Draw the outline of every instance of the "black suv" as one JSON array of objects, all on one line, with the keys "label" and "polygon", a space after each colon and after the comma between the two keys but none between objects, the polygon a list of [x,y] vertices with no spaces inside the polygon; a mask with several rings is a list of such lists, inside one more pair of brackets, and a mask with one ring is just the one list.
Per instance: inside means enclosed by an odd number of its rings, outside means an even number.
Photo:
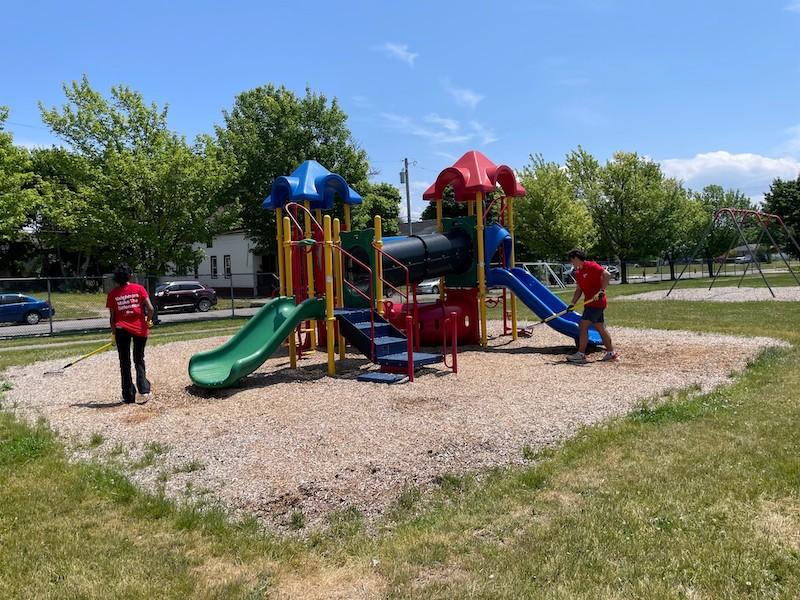
[{"label": "black suv", "polygon": [[208,312],[217,302],[217,295],[214,289],[195,281],[169,282],[157,286],[154,301],[157,310],[161,311],[174,309],[183,310],[197,310],[201,312]]}]

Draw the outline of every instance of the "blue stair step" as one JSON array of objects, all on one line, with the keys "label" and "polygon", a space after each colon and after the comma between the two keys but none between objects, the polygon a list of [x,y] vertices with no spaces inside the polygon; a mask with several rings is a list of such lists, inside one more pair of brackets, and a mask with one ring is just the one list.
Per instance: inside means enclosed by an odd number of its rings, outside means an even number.
[{"label": "blue stair step", "polygon": [[[399,353],[385,355],[376,357],[377,363],[383,366],[396,367],[407,367],[408,363],[408,356],[407,352],[397,352]],[[426,365],[438,363],[442,361],[442,354],[435,354],[419,352],[413,352],[412,357],[413,363],[415,368]]]},{"label": "blue stair step", "polygon": [[376,356],[380,357],[381,356],[395,354],[407,350],[407,339],[394,336],[383,336],[375,338],[375,344]]},{"label": "blue stair step", "polygon": [[[376,336],[382,336],[391,333],[394,329],[387,323],[382,323],[376,322],[374,326],[374,332]],[[354,325],[359,331],[363,332],[367,336],[371,335],[372,327],[370,321],[360,322],[354,323]]]},{"label": "blue stair step", "polygon": [[368,382],[390,384],[395,384],[407,379],[407,376],[402,374],[398,374],[375,372],[370,372],[358,376],[356,381],[363,382]]}]

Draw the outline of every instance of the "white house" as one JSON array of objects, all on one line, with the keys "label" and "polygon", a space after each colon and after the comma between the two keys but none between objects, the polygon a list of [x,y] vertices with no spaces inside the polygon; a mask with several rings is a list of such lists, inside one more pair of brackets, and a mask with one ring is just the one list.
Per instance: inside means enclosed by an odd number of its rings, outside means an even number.
[{"label": "white house", "polygon": [[[199,250],[205,255],[194,272],[195,279],[202,283],[218,289],[221,295],[225,294],[225,288],[233,287],[237,295],[259,295],[259,287],[270,286],[270,281],[264,281],[264,276],[259,276],[265,269],[262,256],[254,252],[256,244],[248,238],[245,230],[234,230],[215,236],[210,244],[195,244],[195,249]],[[262,294],[267,292],[261,290]]]}]

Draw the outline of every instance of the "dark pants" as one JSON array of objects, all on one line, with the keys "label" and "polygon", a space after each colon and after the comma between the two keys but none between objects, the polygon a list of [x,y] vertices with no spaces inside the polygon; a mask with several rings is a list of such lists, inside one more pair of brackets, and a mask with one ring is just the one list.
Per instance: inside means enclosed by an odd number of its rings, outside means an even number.
[{"label": "dark pants", "polygon": [[[144,354],[147,337],[134,336],[125,329],[116,328],[116,342],[119,358],[121,374],[122,396],[125,401],[134,403],[137,387],[140,394],[150,393],[150,383],[146,377]],[[133,360],[136,372],[136,387],[134,387],[131,375],[131,340],[133,344]]]}]

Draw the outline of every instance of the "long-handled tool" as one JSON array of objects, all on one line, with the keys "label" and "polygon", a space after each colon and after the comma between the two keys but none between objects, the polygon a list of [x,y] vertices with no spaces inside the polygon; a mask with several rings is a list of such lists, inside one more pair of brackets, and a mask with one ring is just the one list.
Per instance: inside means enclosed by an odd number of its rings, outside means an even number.
[{"label": "long-handled tool", "polygon": [[537,326],[546,323],[584,306],[586,303],[598,300],[603,292],[599,292],[590,298],[586,298],[574,305],[570,306],[559,312],[553,314],[539,321],[520,330],[523,335],[531,335],[532,329]]},{"label": "long-handled tool", "polygon": [[70,363],[65,365],[61,368],[55,371],[49,371],[44,373],[45,376],[60,375],[64,374],[64,370],[74,365],[79,362],[84,360],[94,355],[102,352],[109,349],[114,346],[114,342],[109,342],[98,348],[78,358]]}]

